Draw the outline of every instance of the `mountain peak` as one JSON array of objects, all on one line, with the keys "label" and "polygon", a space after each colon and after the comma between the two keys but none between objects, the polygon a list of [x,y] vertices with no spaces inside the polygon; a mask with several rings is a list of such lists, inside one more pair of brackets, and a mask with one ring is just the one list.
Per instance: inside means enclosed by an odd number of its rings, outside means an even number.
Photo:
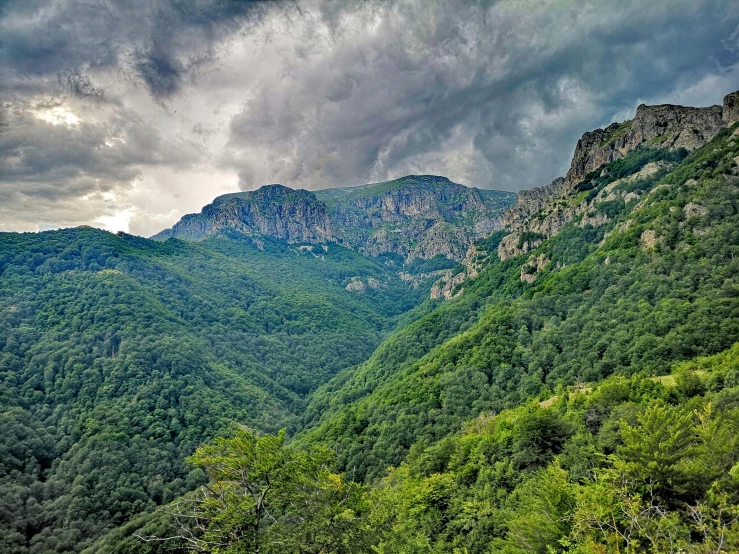
[{"label": "mountain peak", "polygon": [[156,240],[179,238],[187,240],[200,240],[226,229],[234,230],[248,236],[261,235],[282,239],[288,242],[340,242],[373,256],[393,253],[407,259],[433,257],[438,254],[457,260],[462,260],[470,244],[502,226],[502,211],[516,201],[513,193],[486,190],[484,195],[477,189],[455,183],[446,177],[433,175],[408,175],[395,180],[358,186],[311,191],[291,188],[278,184],[266,185],[258,189],[219,196],[199,213],[185,216],[175,226],[152,237]]},{"label": "mountain peak", "polygon": [[[670,166],[670,158],[701,147],[718,135],[720,131],[739,119],[739,90],[726,96],[722,105],[699,108],[667,104],[649,106],[640,104],[633,119],[584,133],[578,142],[566,178],[555,179],[549,186],[519,192],[519,203],[507,211],[504,217],[506,227],[512,231],[499,245],[498,254],[502,260],[527,252],[537,246],[543,240],[552,236],[573,219],[580,217],[582,225],[590,224],[596,226],[609,220],[603,213],[598,216],[595,204],[600,201],[611,201],[620,197],[607,191],[599,195],[575,197],[580,193],[591,190],[590,179],[606,164],[638,153],[638,147],[647,147],[661,150],[666,160],[645,164],[633,179],[647,179]],[[527,237],[538,237],[532,241],[523,240]],[[639,195],[635,193],[628,200],[635,199]]]},{"label": "mountain peak", "polygon": [[660,148],[693,150],[703,145],[716,136],[721,129],[739,118],[739,90],[726,96],[722,105],[715,105],[707,107],[691,107],[669,104],[652,105],[640,104],[637,108],[635,117],[622,123],[614,123],[603,129],[597,129],[584,133],[577,144],[570,168],[565,179],[565,188],[569,189],[583,179],[586,174],[609,162],[623,157],[631,150],[642,144]]}]

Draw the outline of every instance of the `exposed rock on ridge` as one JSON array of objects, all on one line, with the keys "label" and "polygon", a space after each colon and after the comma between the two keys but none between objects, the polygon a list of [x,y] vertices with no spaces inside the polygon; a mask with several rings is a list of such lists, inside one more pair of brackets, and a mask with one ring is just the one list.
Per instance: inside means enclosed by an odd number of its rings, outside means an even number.
[{"label": "exposed rock on ridge", "polygon": [[471,243],[503,227],[502,211],[513,203],[513,193],[479,190],[454,183],[444,177],[430,176],[409,176],[390,182],[339,189],[329,189],[320,191],[293,190],[280,185],[268,185],[256,191],[221,196],[197,214],[187,215],[173,227],[152,237],[159,241],[173,237],[188,240],[199,240],[224,230],[234,230],[247,235],[263,235],[283,239],[289,242],[306,242],[310,243],[339,242],[373,256],[389,253],[397,254],[408,260],[416,258],[428,259],[440,254],[453,260],[462,260]]},{"label": "exposed rock on ridge", "polygon": [[255,233],[283,239],[290,243],[299,242],[325,242],[338,240],[325,205],[317,200],[313,194],[304,190],[293,190],[280,185],[269,185],[252,192],[232,194],[219,197],[211,204],[205,206],[200,214],[191,214],[186,216],[172,228],[163,231],[151,237],[156,240],[162,240],[173,237],[189,240],[199,240],[220,230],[233,229],[248,235]]},{"label": "exposed rock on ridge", "polygon": [[[608,218],[594,210],[593,204],[610,198],[601,194],[598,198],[578,203],[572,201],[573,188],[589,173],[610,162],[623,157],[634,148],[643,145],[672,149],[683,148],[693,150],[705,144],[717,135],[720,130],[739,119],[739,91],[726,95],[722,106],[696,108],[671,105],[639,106],[634,119],[585,133],[577,143],[569,171],[564,179],[557,179],[547,186],[519,192],[519,204],[506,211],[504,215],[504,226],[512,232],[501,241],[498,250],[499,257],[503,260],[532,251],[544,240],[552,236],[573,219],[582,215],[581,225],[602,225]],[[648,166],[645,171],[656,171],[660,167]]]},{"label": "exposed rock on ridge", "polygon": [[376,256],[386,253],[396,253],[409,260],[416,258],[428,259],[440,254],[457,261],[462,260],[469,246],[476,240],[486,236],[503,226],[502,211],[513,203],[513,194],[494,191],[482,191],[455,183],[446,178],[428,175],[413,175],[389,182],[341,189],[329,189],[316,192],[317,197],[328,202],[332,219],[348,244],[354,245],[365,254]]},{"label": "exposed rock on ridge", "polygon": [[565,189],[570,188],[583,179],[586,174],[603,165],[624,156],[627,152],[640,145],[647,143],[652,146],[666,148],[684,148],[691,150],[701,146],[713,138],[723,126],[723,107],[718,105],[705,108],[695,108],[672,105],[647,106],[642,104],[637,109],[635,119],[619,124],[615,123],[604,129],[598,129],[584,134],[577,144],[570,169],[565,179]]}]

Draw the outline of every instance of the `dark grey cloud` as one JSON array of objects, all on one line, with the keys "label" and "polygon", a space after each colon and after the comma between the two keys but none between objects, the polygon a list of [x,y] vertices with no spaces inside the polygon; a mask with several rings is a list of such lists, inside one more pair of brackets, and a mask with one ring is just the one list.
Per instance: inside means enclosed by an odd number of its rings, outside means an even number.
[{"label": "dark grey cloud", "polygon": [[[589,2],[408,3],[402,7],[377,4],[371,10],[365,4],[353,11],[359,22],[347,32],[346,15],[351,9],[325,11],[332,38],[339,46],[327,55],[303,60],[296,55],[290,79],[264,83],[231,124],[232,161],[241,167],[241,187],[250,189],[266,181],[283,181],[309,187],[363,182],[393,176],[431,164],[437,172],[449,166],[447,154],[468,138],[474,150],[462,174],[479,186],[515,189],[542,184],[564,171],[579,134],[634,108],[640,100],[660,100],[715,74],[739,81],[737,51],[726,46],[726,40],[736,29],[739,15],[736,2],[691,0],[682,2]],[[270,163],[272,173],[261,172],[249,153],[263,150],[266,143],[278,158]],[[706,99],[717,102],[727,90],[714,90]],[[379,21],[374,33],[361,31]]]},{"label": "dark grey cloud", "polygon": [[733,0],[608,1],[522,0],[430,2],[426,0],[307,1],[191,0],[17,0],[0,2],[0,231],[91,222],[148,234],[170,224],[184,212],[195,210],[218,193],[275,182],[308,189],[389,179],[412,172],[437,173],[474,186],[515,190],[544,184],[565,171],[576,141],[584,131],[632,116],[638,103],[670,102],[703,105],[719,102],[724,94],[739,87],[739,5]]},{"label": "dark grey cloud", "polygon": [[182,80],[198,65],[213,59],[216,46],[247,24],[256,24],[270,2],[263,0],[154,0],[127,2],[108,0],[18,0],[4,2],[0,8],[2,38],[0,45],[0,73],[5,90],[24,89],[35,79],[42,80],[57,74],[74,74],[109,67],[125,70],[131,78],[141,80],[155,96],[168,96],[179,90]]},{"label": "dark grey cloud", "polygon": [[89,75],[83,75],[78,72],[70,73],[59,73],[58,80],[62,90],[66,90],[76,97],[80,98],[101,100],[104,99],[104,92],[102,88],[95,86]]}]

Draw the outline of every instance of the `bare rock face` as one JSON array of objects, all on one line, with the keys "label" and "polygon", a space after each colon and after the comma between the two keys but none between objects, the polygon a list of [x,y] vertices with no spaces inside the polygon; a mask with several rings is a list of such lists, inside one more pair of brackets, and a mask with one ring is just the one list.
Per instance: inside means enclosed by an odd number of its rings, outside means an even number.
[{"label": "bare rock face", "polygon": [[611,220],[606,214],[596,211],[591,214],[590,212],[585,213],[582,218],[578,223],[579,227],[583,228],[589,225],[595,227],[602,225]]},{"label": "bare rock face", "polygon": [[563,192],[564,178],[559,177],[548,185],[541,187],[537,187],[527,190],[523,190],[518,193],[518,203],[505,212],[503,219],[503,225],[507,228],[514,229],[519,225],[528,217],[534,214],[550,201],[561,196]]},{"label": "bare rock face", "polygon": [[637,109],[635,119],[619,124],[615,123],[604,129],[598,129],[584,134],[577,144],[570,169],[565,179],[565,188],[570,188],[583,179],[586,174],[605,164],[622,157],[629,151],[638,146],[647,143],[651,146],[666,148],[684,148],[692,150],[701,146],[713,138],[725,124],[723,120],[723,107],[718,105],[705,108],[697,108],[669,105],[646,106],[642,104]]},{"label": "bare rock face", "polygon": [[729,126],[738,121],[739,121],[739,91],[726,95],[723,101],[723,112],[722,117],[724,125]]},{"label": "bare rock face", "polygon": [[542,235],[536,236],[527,236],[519,231],[505,236],[499,245],[497,253],[499,258],[503,261],[510,258],[530,252],[540,246],[543,241],[546,237]]},{"label": "bare rock face", "polygon": [[450,299],[460,295],[463,291],[463,288],[456,288],[463,283],[466,279],[465,273],[459,273],[455,275],[452,275],[451,270],[447,270],[447,274],[443,277],[432,286],[430,293],[430,297],[433,299]]},{"label": "bare rock face", "polygon": [[299,242],[328,242],[338,240],[325,205],[317,200],[313,194],[304,190],[293,190],[280,185],[269,185],[255,191],[221,196],[205,207],[200,214],[193,214],[186,216],[172,228],[161,232],[153,237],[155,241],[172,237],[193,240],[200,240],[221,230],[230,229],[249,235],[258,234],[283,239],[290,243]]},{"label": "bare rock face", "polygon": [[[519,203],[506,211],[503,217],[504,227],[512,232],[499,243],[498,255],[502,260],[528,253],[537,248],[543,241],[555,235],[568,223],[581,215],[580,226],[597,226],[608,222],[608,217],[595,209],[596,203],[621,198],[627,202],[641,198],[635,209],[640,208],[661,186],[654,189],[646,197],[637,191],[626,193],[616,190],[619,184],[651,177],[666,166],[660,162],[647,164],[639,173],[612,183],[598,194],[596,199],[575,201],[574,187],[589,173],[610,162],[621,158],[638,146],[645,145],[669,149],[678,148],[695,149],[710,141],[723,128],[739,119],[739,91],[726,95],[722,106],[696,108],[671,105],[639,106],[634,119],[585,133],[578,142],[566,177],[557,179],[547,186],[519,192]],[[647,233],[642,242],[648,248],[654,247],[658,238]],[[699,215],[699,208],[690,207],[690,214]]]},{"label": "bare rock face", "polygon": [[449,226],[449,225],[443,222],[438,222],[434,224],[419,237],[415,246],[411,251],[408,257],[408,261],[416,258],[429,259],[440,254],[452,260],[462,260],[469,247],[474,241],[476,237],[467,230]]},{"label": "bare rock face", "polygon": [[658,243],[659,245],[660,240],[655,231],[651,229],[646,229],[641,235],[641,242],[642,248],[646,250],[654,248]]},{"label": "bare rock face", "polygon": [[381,229],[370,235],[366,240],[362,249],[365,254],[376,257],[384,253],[393,252],[398,254],[404,257],[408,256],[409,246],[407,239],[398,233],[392,232],[385,229]]},{"label": "bare rock face", "polygon": [[366,291],[367,287],[365,283],[361,281],[358,277],[354,277],[346,286],[345,289],[349,292],[353,292],[357,293],[362,294]]},{"label": "bare rock face", "polygon": [[347,242],[366,254],[376,256],[385,253],[396,253],[409,260],[417,258],[428,259],[441,255],[454,260],[461,261],[470,245],[476,240],[487,236],[503,226],[502,212],[514,203],[514,194],[495,191],[484,191],[457,184],[443,177],[424,175],[411,175],[395,181],[342,189],[332,189],[316,192],[317,196],[330,202],[330,213],[332,220]]},{"label": "bare rock face", "polygon": [[386,284],[372,277],[363,278],[359,276],[356,276],[351,278],[350,282],[345,287],[345,291],[363,294],[369,289],[376,289],[387,288]]},{"label": "bare rock face", "polygon": [[536,281],[538,272],[545,268],[550,262],[549,258],[547,258],[545,254],[541,254],[535,257],[533,255],[521,268],[520,277],[521,281],[531,284]]},{"label": "bare rock face", "polygon": [[188,240],[200,240],[223,231],[234,231],[253,237],[254,242],[265,236],[283,239],[290,243],[302,242],[313,243],[339,242],[373,257],[393,252],[408,260],[416,258],[429,259],[439,255],[458,261],[463,259],[469,246],[478,239],[488,236],[503,225],[502,211],[514,204],[514,193],[480,190],[455,183],[444,177],[416,175],[384,183],[317,191],[295,190],[279,185],[269,185],[255,191],[221,196],[197,214],[187,215],[173,227],[151,237],[158,241],[173,237]]},{"label": "bare rock face", "polygon": [[467,251],[461,262],[462,270],[457,269],[455,270],[450,269],[445,271],[440,279],[435,282],[431,289],[430,295],[432,299],[448,299],[456,297],[463,292],[463,288],[458,287],[468,279],[473,279],[477,277],[482,269],[483,261],[488,258],[489,253],[478,249],[474,244]]},{"label": "bare rock face", "polygon": [[692,217],[702,217],[706,215],[708,211],[705,207],[699,204],[692,202],[690,202],[684,206],[683,210],[684,216],[688,219]]}]

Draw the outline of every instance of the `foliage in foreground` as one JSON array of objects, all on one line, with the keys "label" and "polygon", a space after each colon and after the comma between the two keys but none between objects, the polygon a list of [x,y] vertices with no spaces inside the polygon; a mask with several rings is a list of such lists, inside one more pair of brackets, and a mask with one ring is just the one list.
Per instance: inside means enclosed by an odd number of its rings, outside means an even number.
[{"label": "foliage in foreground", "polygon": [[286,448],[284,444],[285,434],[260,436],[239,428],[231,438],[219,438],[211,445],[200,447],[190,459],[191,463],[204,469],[210,477],[210,482],[194,492],[168,506],[162,515],[170,522],[170,536],[149,536],[136,532],[133,536],[147,544],[162,543],[169,548],[228,554],[252,552],[257,553],[351,553],[360,551],[373,541],[368,516],[370,505],[366,488],[330,471],[332,456],[330,451],[321,448],[299,451]]},{"label": "foliage in foreground", "polygon": [[[432,446],[416,443],[405,461],[370,489],[329,471],[332,457],[325,449],[295,450],[284,446],[284,434],[259,437],[244,431],[199,449],[190,461],[208,472],[211,482],[199,492],[168,506],[167,513],[176,523],[167,547],[223,554],[254,552],[305,553],[469,553],[548,554],[736,552],[739,547],[739,343],[720,355],[696,360],[678,367],[672,379],[612,377],[593,390],[583,386],[565,391],[543,403],[535,402],[494,415],[485,414],[468,422],[461,432]],[[100,552],[116,552],[131,536],[110,549],[104,545]]]}]

